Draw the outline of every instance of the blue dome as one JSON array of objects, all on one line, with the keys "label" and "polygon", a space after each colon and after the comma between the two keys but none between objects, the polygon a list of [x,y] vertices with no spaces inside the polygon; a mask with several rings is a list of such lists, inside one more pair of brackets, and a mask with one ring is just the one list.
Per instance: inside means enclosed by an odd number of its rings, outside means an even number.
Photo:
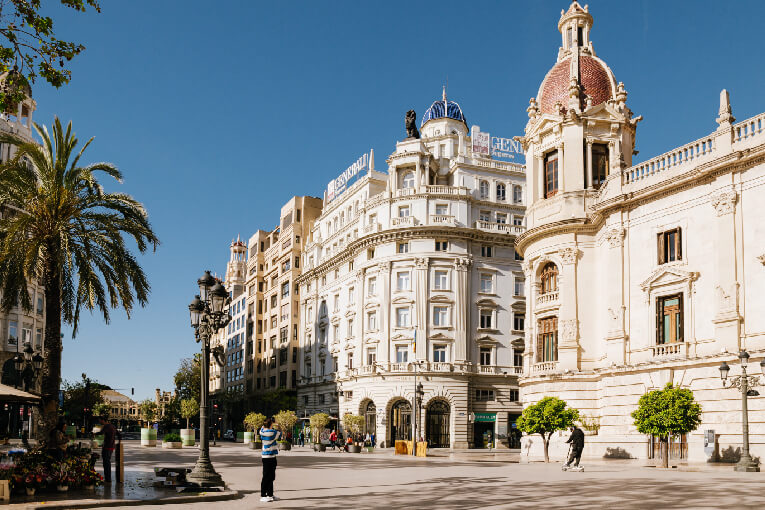
[{"label": "blue dome", "polygon": [[421,120],[421,127],[430,120],[447,117],[462,122],[467,126],[466,120],[458,103],[452,101],[442,100],[436,100],[425,112]]}]

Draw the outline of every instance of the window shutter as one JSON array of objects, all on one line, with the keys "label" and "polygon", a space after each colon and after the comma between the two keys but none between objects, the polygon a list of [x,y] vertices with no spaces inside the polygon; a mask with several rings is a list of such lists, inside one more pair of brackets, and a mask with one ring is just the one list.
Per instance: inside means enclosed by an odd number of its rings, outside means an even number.
[{"label": "window shutter", "polygon": [[679,310],[677,319],[678,323],[678,335],[677,342],[684,342],[684,308],[683,295],[681,292],[678,296],[678,300]]},{"label": "window shutter", "polygon": [[682,242],[681,231],[682,229],[678,227],[677,230],[676,241],[677,245],[676,246],[677,260],[682,260]]},{"label": "window shutter", "polygon": [[662,317],[663,313],[662,306],[662,302],[661,298],[657,298],[656,301],[656,344],[658,345],[663,343],[663,338]]},{"label": "window shutter", "polygon": [[659,233],[657,237],[657,243],[658,255],[657,260],[659,265],[663,264],[665,263],[664,256],[665,251],[664,246],[664,233]]}]

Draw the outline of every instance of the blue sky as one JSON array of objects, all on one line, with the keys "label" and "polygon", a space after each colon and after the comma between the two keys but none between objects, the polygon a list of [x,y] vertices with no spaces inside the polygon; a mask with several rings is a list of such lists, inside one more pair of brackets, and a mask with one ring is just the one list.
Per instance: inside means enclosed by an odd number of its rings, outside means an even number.
[{"label": "blue sky", "polygon": [[[501,2],[411,1],[366,2],[142,1],[104,1],[102,14],[79,14],[55,9],[58,36],[83,42],[88,49],[73,62],[73,82],[58,90],[38,82],[33,91],[38,104],[34,120],[50,125],[54,114],[71,121],[81,139],[96,136],[85,161],[112,161],[125,172],[124,185],[107,184],[107,189],[126,191],[145,203],[162,244],[157,252],[141,258],[154,288],[148,308],[136,310],[130,321],[119,311],[107,327],[98,316],[85,316],[76,340],[67,333],[64,343],[63,377],[71,380],[83,373],[115,388],[136,388],[135,399],[149,396],[155,388],[170,389],[179,360],[197,350],[188,321],[187,305],[196,291],[195,281],[205,268],[224,273],[230,241],[239,234],[246,240],[257,228],[270,229],[277,225],[280,206],[293,195],[321,195],[327,183],[363,153],[374,147],[378,170],[404,134],[404,113],[412,107],[420,116],[439,95],[447,78],[449,98],[460,103],[469,122],[504,138],[522,134],[528,101],[555,60],[560,43],[557,22],[568,1]],[[630,108],[644,119],[637,132],[638,162],[714,131],[720,88],[730,90],[734,116],[741,120],[765,110],[762,88],[765,78],[761,23],[765,16],[765,3],[757,1],[720,2],[598,1],[588,2],[595,21],[591,36],[596,52],[625,84]]]}]

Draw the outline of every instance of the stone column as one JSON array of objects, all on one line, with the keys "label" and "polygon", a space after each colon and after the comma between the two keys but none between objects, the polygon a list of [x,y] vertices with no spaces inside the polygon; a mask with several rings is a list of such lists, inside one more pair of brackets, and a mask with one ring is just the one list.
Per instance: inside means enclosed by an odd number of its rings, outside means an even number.
[{"label": "stone column", "polygon": [[613,283],[608,286],[608,293],[606,301],[609,305],[607,318],[609,326],[606,341],[606,350],[607,364],[624,365],[626,360],[626,337],[624,323],[625,310],[623,290],[624,274],[624,269],[622,248],[625,231],[620,225],[606,232],[606,241],[609,246],[607,258],[607,280]]},{"label": "stone column", "polygon": [[386,361],[390,360],[390,351],[391,347],[390,342],[390,315],[391,303],[390,294],[391,296],[390,281],[391,267],[390,262],[383,262],[378,265],[378,283],[381,287],[381,296],[378,321],[378,333],[380,341],[377,355],[382,357],[381,361]]},{"label": "stone column", "polygon": [[561,144],[557,146],[558,156],[558,193],[565,191],[565,182],[564,177],[565,173],[564,164],[564,146],[562,142]]},{"label": "stone column", "polygon": [[412,322],[416,332],[415,360],[427,360],[427,354],[428,344],[427,340],[428,322],[428,275],[429,259],[426,257],[415,259],[414,283],[415,299]]},{"label": "stone column", "polygon": [[[739,311],[739,287],[736,274],[736,244],[735,209],[738,196],[736,191],[731,186],[715,192],[709,201],[715,209],[718,218],[716,222],[717,236],[715,240],[716,282],[715,292],[717,300],[716,307],[717,312],[713,321],[715,325],[715,336],[721,347],[727,348],[729,352],[735,352],[744,347],[739,344],[741,319]],[[689,296],[684,302],[690,304]],[[688,312],[688,305],[686,305],[686,315]]]},{"label": "stone column", "polygon": [[579,346],[578,341],[577,292],[576,264],[579,253],[579,249],[572,247],[560,249],[558,254],[563,264],[559,282],[559,293],[560,307],[558,321],[558,337],[559,369],[569,369],[578,372],[578,354]]},{"label": "stone column", "polygon": [[[362,365],[366,364],[364,348],[366,347],[365,341],[366,321],[366,317],[364,311],[365,295],[366,297],[365,286],[365,270],[362,269],[355,272],[354,296],[356,301],[355,305],[356,313],[354,324],[355,326],[354,336],[358,334],[358,341],[356,342],[362,350]],[[387,360],[388,357],[382,358],[383,354],[381,352],[377,352],[377,362]],[[378,347],[377,351],[381,351],[382,349]],[[382,345],[378,343],[377,345]]]},{"label": "stone column", "polygon": [[471,261],[466,258],[460,258],[455,261],[456,276],[455,281],[455,308],[453,312],[455,332],[454,357],[454,362],[464,362],[469,360],[470,356],[470,350],[468,347],[468,339],[473,336],[469,330],[471,323],[471,309],[469,298],[471,296],[470,281],[470,267]]},{"label": "stone column", "polygon": [[538,291],[538,285],[534,283],[533,272],[533,266],[530,261],[524,260],[521,264],[525,277],[525,288],[527,289],[525,319],[524,345],[524,374],[528,376],[531,372],[531,367],[534,362],[535,351],[533,343],[533,334],[535,322],[534,317],[534,305]]},{"label": "stone column", "polygon": [[587,138],[586,142],[587,144],[587,164],[586,173],[587,171],[586,180],[586,189],[593,189],[592,168],[592,149],[593,141],[591,138]]},{"label": "stone column", "polygon": [[420,158],[418,158],[416,163],[415,176],[415,192],[419,194],[421,186],[422,178],[422,170]]}]

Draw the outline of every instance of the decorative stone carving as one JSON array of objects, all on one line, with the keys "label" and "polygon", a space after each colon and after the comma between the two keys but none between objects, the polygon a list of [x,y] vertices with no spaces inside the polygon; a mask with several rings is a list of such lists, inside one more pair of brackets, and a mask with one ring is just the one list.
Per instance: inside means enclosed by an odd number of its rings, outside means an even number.
[{"label": "decorative stone carving", "polygon": [[732,114],[732,109],[730,103],[729,94],[727,90],[723,89],[720,94],[720,105],[718,113],[718,117],[716,120],[720,127],[718,129],[729,127],[735,119]]},{"label": "decorative stone carving", "polygon": [[467,271],[472,263],[472,261],[468,258],[459,258],[455,260],[455,266],[457,270],[466,271]]},{"label": "decorative stone carving", "polygon": [[[524,273],[524,274],[528,275],[531,271],[532,267],[532,264],[527,260],[525,260],[521,262],[521,266]],[[765,257],[765,255],[762,256]]]},{"label": "decorative stone carving", "polygon": [[563,343],[575,343],[577,338],[578,328],[578,320],[574,319],[565,319],[559,321],[560,336]]},{"label": "decorative stone carving", "polygon": [[531,97],[529,103],[529,107],[528,105],[527,111],[528,115],[531,120],[535,120],[538,114],[539,110],[539,108],[535,98]]},{"label": "decorative stone carving", "polygon": [[390,261],[385,261],[387,262],[382,262],[378,264],[378,272],[383,273],[390,273],[391,269],[391,265]]},{"label": "decorative stone carving", "polygon": [[765,265],[765,254],[761,255],[756,258],[761,262],[761,264]]},{"label": "decorative stone carving", "polygon": [[737,199],[737,191],[730,189],[726,190],[722,190],[713,194],[710,200],[711,205],[715,208],[718,216],[722,216],[728,214],[733,213]]},{"label": "decorative stone carving", "polygon": [[605,238],[608,242],[611,248],[620,247],[622,246],[624,237],[626,232],[624,228],[614,228],[609,230],[606,234]]},{"label": "decorative stone carving", "polygon": [[568,247],[562,249],[558,251],[558,255],[564,264],[574,264],[576,261],[580,251],[576,248]]},{"label": "decorative stone carving", "polygon": [[616,97],[617,102],[624,103],[626,102],[628,94],[627,93],[623,82],[619,82],[617,86]]},{"label": "decorative stone carving", "polygon": [[430,260],[426,257],[422,257],[424,258],[416,258],[415,261],[415,267],[418,269],[427,269],[429,261]]}]

